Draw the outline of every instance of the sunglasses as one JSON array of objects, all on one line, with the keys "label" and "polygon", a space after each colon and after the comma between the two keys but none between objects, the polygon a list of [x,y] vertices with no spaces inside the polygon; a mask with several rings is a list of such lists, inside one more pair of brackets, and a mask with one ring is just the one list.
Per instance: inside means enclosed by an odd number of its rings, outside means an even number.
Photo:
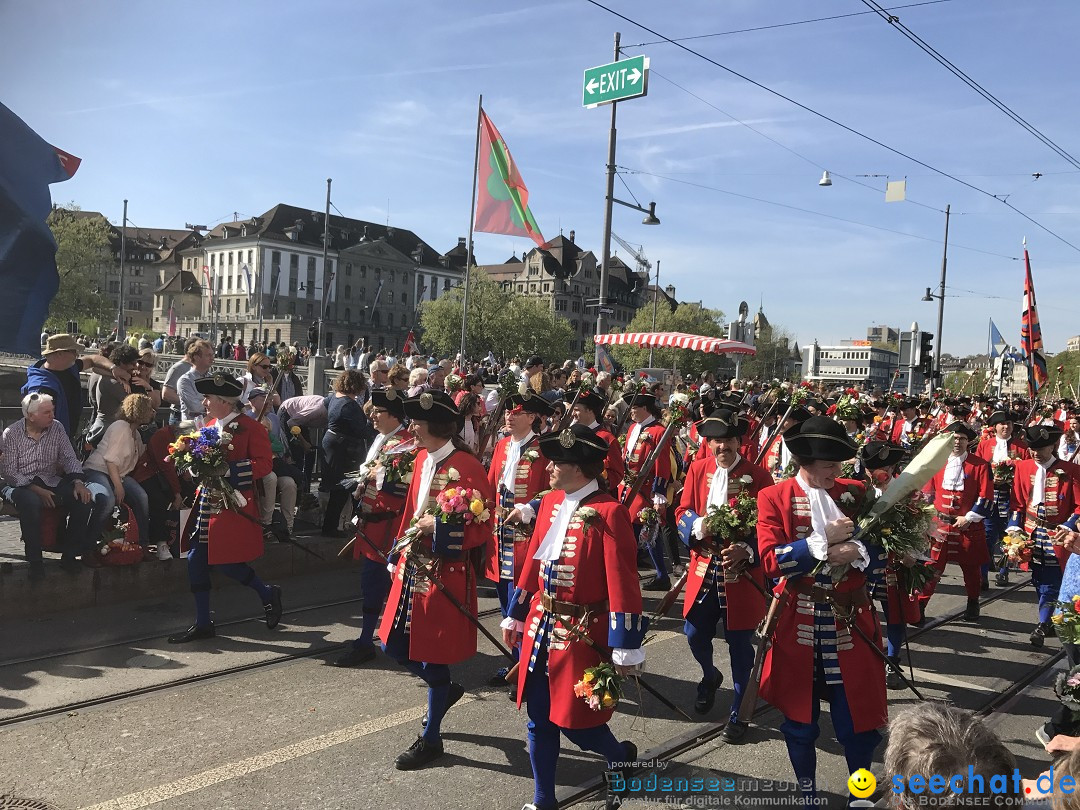
[{"label": "sunglasses", "polygon": [[268,370],[272,367],[271,364],[259,364],[259,366],[258,367],[264,370]]},{"label": "sunglasses", "polygon": [[154,364],[149,362],[137,361],[137,365],[140,367],[149,368],[153,368]]}]

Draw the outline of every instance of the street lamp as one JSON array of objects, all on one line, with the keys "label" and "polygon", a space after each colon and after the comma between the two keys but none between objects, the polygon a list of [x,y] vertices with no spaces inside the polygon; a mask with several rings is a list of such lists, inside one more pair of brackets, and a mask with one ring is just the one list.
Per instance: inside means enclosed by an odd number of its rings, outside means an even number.
[{"label": "street lamp", "polygon": [[646,214],[642,221],[642,225],[659,225],[660,221],[655,214],[656,202],[650,202],[648,208],[643,207],[639,205],[625,202],[616,198],[612,198],[612,202],[641,212]]},{"label": "street lamp", "polygon": [[934,392],[937,381],[941,379],[942,336],[947,267],[947,255],[950,209],[950,205],[946,205],[945,214],[945,223],[944,244],[939,289],[936,294],[932,294],[930,287],[926,288],[926,292],[921,301],[930,302],[936,298],[938,302],[938,309],[936,339],[936,349],[934,353],[934,361],[933,372],[930,383],[930,392]]}]

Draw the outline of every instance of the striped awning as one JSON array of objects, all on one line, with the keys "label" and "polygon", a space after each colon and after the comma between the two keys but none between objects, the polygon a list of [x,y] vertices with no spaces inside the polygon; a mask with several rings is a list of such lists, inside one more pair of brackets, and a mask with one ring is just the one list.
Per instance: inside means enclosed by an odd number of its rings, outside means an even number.
[{"label": "striped awning", "polygon": [[756,349],[751,345],[736,341],[675,332],[656,332],[652,333],[613,333],[594,336],[595,344],[606,345],[629,345],[660,348],[674,348],[718,354],[735,354],[756,355]]}]

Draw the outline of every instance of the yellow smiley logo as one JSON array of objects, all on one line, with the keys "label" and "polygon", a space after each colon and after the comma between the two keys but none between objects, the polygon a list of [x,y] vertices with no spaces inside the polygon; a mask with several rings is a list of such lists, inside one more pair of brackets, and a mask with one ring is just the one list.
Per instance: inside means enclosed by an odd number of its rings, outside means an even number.
[{"label": "yellow smiley logo", "polygon": [[872,773],[867,769],[861,768],[850,775],[847,784],[849,791],[853,796],[863,799],[867,798],[876,790],[876,779]]}]

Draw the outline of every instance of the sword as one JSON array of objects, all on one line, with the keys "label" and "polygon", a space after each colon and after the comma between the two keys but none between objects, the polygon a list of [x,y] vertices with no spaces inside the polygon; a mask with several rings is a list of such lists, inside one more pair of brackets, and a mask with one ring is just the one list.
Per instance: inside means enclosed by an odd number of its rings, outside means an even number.
[{"label": "sword", "polygon": [[874,641],[867,636],[864,630],[858,626],[856,619],[849,613],[845,615],[837,612],[836,604],[832,603],[834,615],[842,621],[862,639],[876,656],[885,663],[886,667],[899,677],[904,686],[911,690],[920,701],[926,701],[926,699],[903,673],[901,668],[893,663]]}]

